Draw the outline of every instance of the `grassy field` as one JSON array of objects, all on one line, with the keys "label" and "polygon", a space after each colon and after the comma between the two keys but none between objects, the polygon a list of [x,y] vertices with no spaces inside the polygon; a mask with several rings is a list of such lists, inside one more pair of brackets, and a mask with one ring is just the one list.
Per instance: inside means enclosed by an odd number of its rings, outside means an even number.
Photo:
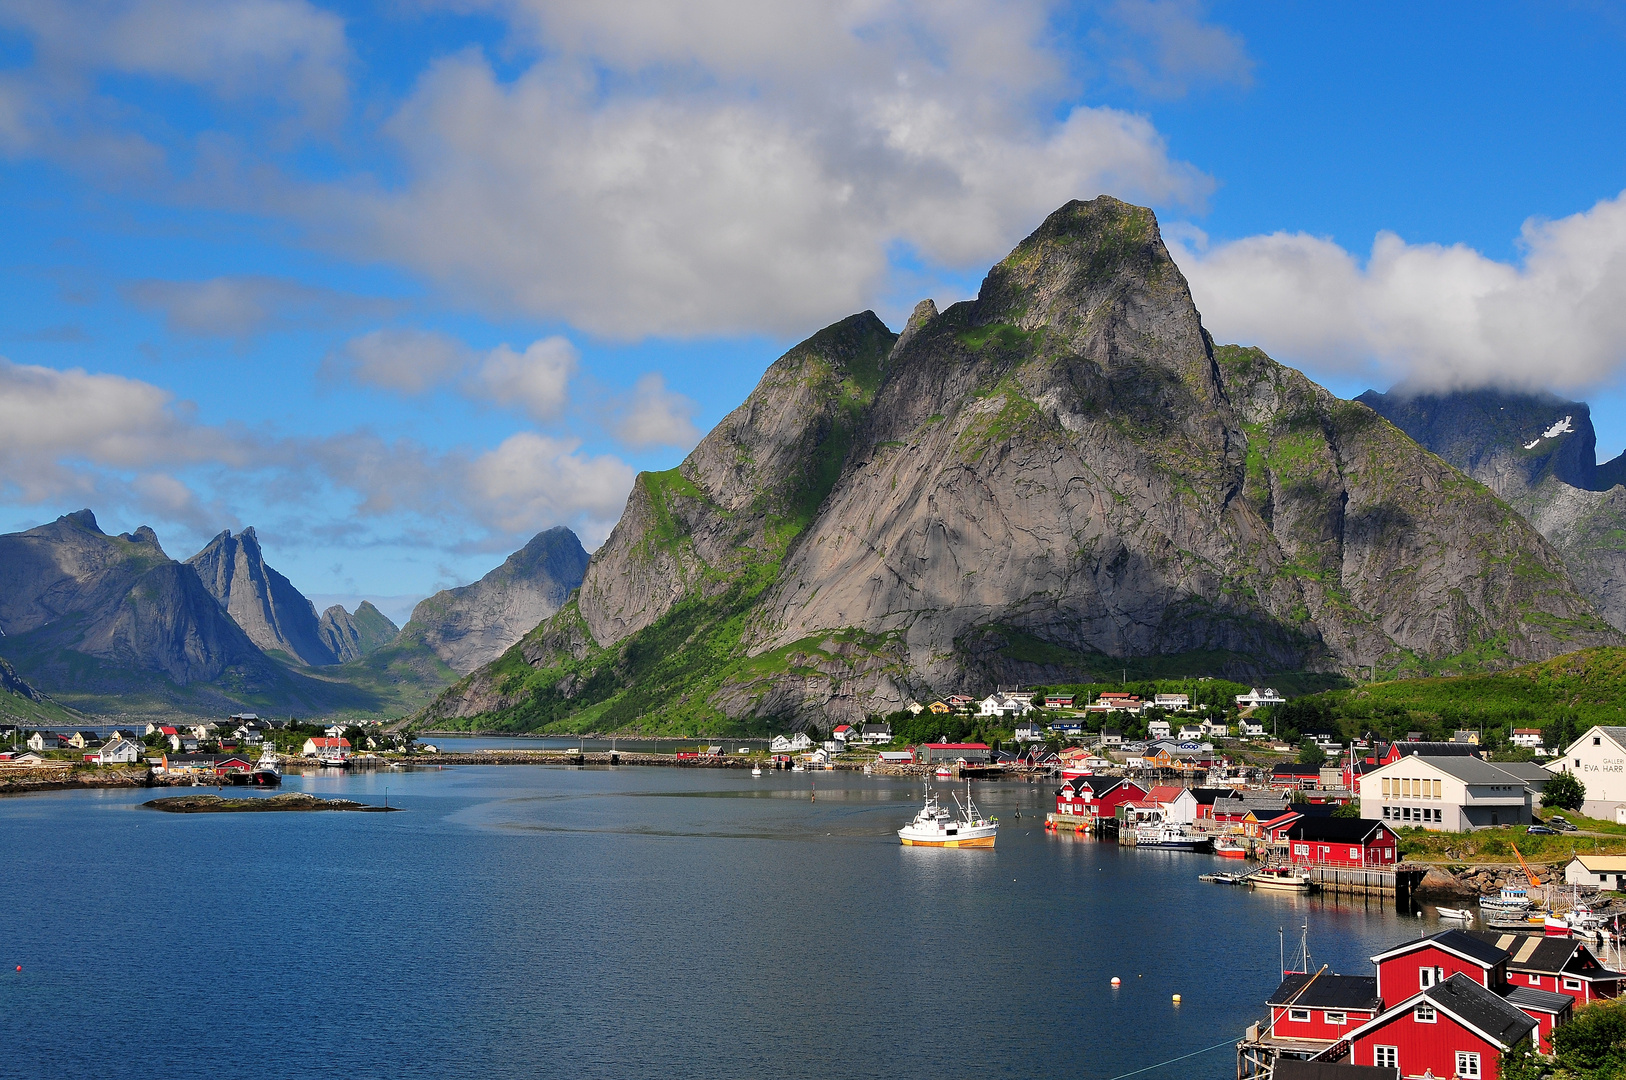
[{"label": "grassy field", "polygon": [[1594,724],[1626,725],[1626,647],[1583,650],[1496,674],[1402,680],[1370,684],[1308,696],[1270,710],[1282,727],[1300,731],[1332,727],[1348,738],[1372,731],[1385,738],[1404,738],[1409,731],[1422,731],[1427,738],[1448,739],[1457,729],[1483,730],[1492,746],[1504,744],[1511,727],[1535,727],[1548,732],[1547,744],[1565,743]]},{"label": "grassy field", "polygon": [[[1566,864],[1575,854],[1626,854],[1626,829],[1606,838],[1563,833],[1553,835],[1529,834],[1525,826],[1502,829],[1490,829],[1467,833],[1429,832],[1421,829],[1409,828],[1399,830],[1402,857],[1416,861],[1445,863],[1480,862],[1517,863],[1514,846],[1527,862],[1554,865]],[[1586,820],[1565,814],[1578,827]]]}]

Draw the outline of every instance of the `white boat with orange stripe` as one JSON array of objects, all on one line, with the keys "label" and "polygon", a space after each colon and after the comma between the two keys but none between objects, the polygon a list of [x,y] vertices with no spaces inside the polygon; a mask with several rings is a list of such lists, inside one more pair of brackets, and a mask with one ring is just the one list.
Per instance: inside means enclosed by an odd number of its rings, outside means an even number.
[{"label": "white boat with orange stripe", "polygon": [[954,802],[961,813],[959,817],[954,816],[946,809],[941,807],[928,786],[925,796],[925,805],[912,821],[897,832],[904,846],[959,847],[994,847],[998,820],[984,819],[971,798],[968,781],[966,805],[960,808],[957,797]]}]

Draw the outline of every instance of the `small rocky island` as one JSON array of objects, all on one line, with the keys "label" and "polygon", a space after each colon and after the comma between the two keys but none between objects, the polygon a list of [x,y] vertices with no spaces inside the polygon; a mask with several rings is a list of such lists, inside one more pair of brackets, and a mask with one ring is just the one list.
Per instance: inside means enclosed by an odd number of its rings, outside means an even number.
[{"label": "small rocky island", "polygon": [[290,792],[268,797],[226,798],[213,794],[204,794],[166,797],[145,802],[142,806],[172,813],[283,812],[330,811],[395,812],[401,808],[366,804],[344,799],[322,799],[306,793]]}]

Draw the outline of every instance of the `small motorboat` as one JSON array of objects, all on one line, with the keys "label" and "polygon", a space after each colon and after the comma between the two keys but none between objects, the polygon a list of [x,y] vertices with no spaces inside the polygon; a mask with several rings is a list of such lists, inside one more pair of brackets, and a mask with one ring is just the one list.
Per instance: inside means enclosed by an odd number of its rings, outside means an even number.
[{"label": "small motorboat", "polygon": [[754,764],[750,774],[754,777],[760,777],[764,774],[760,764]]},{"label": "small motorboat", "polygon": [[936,778],[941,779],[951,779],[953,775],[952,769],[947,766],[940,766],[935,771]]},{"label": "small motorboat", "polygon": [[1437,914],[1442,919],[1466,922],[1472,921],[1475,913],[1470,909],[1461,909],[1445,907],[1437,907]]},{"label": "small motorboat", "polygon": [[1247,882],[1255,888],[1264,888],[1282,893],[1306,893],[1316,887],[1310,875],[1297,867],[1261,867],[1247,876]]},{"label": "small motorboat", "polygon": [[1231,859],[1245,859],[1247,855],[1246,849],[1237,842],[1230,840],[1217,841],[1213,853],[1220,857]]}]

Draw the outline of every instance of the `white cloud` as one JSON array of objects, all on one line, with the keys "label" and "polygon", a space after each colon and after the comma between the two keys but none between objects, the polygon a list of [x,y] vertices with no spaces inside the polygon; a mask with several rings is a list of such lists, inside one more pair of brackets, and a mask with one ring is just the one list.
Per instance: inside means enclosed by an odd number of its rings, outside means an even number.
[{"label": "white cloud", "polygon": [[519,407],[534,419],[544,421],[557,418],[568,398],[568,383],[578,364],[577,350],[569,340],[558,335],[532,342],[521,354],[504,343],[491,351],[481,365],[474,381],[475,393],[501,405]]},{"label": "white cloud", "polygon": [[1517,263],[1500,262],[1462,245],[1410,244],[1389,232],[1379,233],[1365,262],[1331,241],[1297,232],[1250,237],[1208,248],[1173,240],[1170,249],[1188,278],[1203,318],[1218,340],[1256,344],[1279,358],[1326,371],[1371,374],[1427,390],[1495,385],[1523,389],[1548,388],[1579,392],[1622,374],[1626,358],[1626,192],[1558,221],[1527,220],[1520,234],[1524,257]]},{"label": "white cloud", "polygon": [[190,406],[157,386],[119,376],[14,364],[0,357],[0,498],[26,504],[65,500],[133,508],[203,533],[241,519],[238,509],[250,503],[281,506],[314,522],[331,516],[335,490],[350,506],[351,523],[410,519],[437,524],[421,542],[452,547],[469,543],[471,530],[486,545],[509,546],[550,525],[569,524],[596,543],[613,523],[631,486],[633,470],[616,456],[584,454],[578,441],[522,432],[483,452],[464,446],[441,452],[410,439],[385,440],[363,429],[323,438],[283,437],[198,422]]},{"label": "white cloud", "polygon": [[1106,47],[1110,69],[1125,83],[1156,97],[1175,98],[1184,96],[1194,84],[1233,84],[1245,86],[1251,83],[1253,63],[1240,36],[1228,29],[1205,21],[1204,5],[1194,0],[1119,0],[1107,10],[1107,19],[1119,32],[1098,31],[1095,39]]},{"label": "white cloud", "polygon": [[630,393],[616,411],[615,432],[620,441],[631,447],[669,446],[688,451],[699,439],[700,434],[692,421],[697,405],[690,399],[667,388],[662,374],[651,372],[641,376]]},{"label": "white cloud", "polygon": [[386,328],[374,330],[353,338],[324,362],[324,369],[330,372],[341,371],[357,382],[409,394],[421,393],[459,372],[471,361],[472,351],[460,341],[437,331]]},{"label": "white cloud", "polygon": [[55,89],[103,71],[183,82],[203,87],[224,98],[265,97],[292,103],[308,114],[334,114],[346,98],[349,54],[342,19],[303,0],[0,0],[0,24],[22,31],[30,39],[40,73]]},{"label": "white cloud", "polygon": [[470,302],[569,322],[605,337],[798,330],[870,303],[900,247],[959,269],[987,264],[1066,200],[1108,191],[1146,201],[1201,204],[1212,184],[1194,168],[1172,160],[1156,128],[1143,118],[1108,108],[1066,107],[1065,67],[1048,45],[1048,7],[1039,2],[920,4],[907,0],[814,4],[501,4],[545,49],[543,58],[514,78],[500,77],[480,52],[468,51],[435,62],[385,128],[406,164],[394,186],[333,185],[305,207],[321,234],[358,256],[403,263]]},{"label": "white cloud", "polygon": [[243,338],[270,330],[284,330],[324,325],[388,311],[395,305],[391,302],[308,285],[292,280],[259,275],[240,275],[193,281],[147,279],[126,284],[122,290],[125,297],[140,308],[161,313],[169,330],[178,334]]},{"label": "white cloud", "polygon": [[479,507],[494,527],[516,534],[535,529],[537,522],[553,521],[580,515],[600,524],[618,517],[633,480],[633,470],[625,463],[610,455],[591,457],[578,453],[579,440],[550,438],[532,433],[519,433],[503,441],[497,448],[471,461],[466,475]]}]

